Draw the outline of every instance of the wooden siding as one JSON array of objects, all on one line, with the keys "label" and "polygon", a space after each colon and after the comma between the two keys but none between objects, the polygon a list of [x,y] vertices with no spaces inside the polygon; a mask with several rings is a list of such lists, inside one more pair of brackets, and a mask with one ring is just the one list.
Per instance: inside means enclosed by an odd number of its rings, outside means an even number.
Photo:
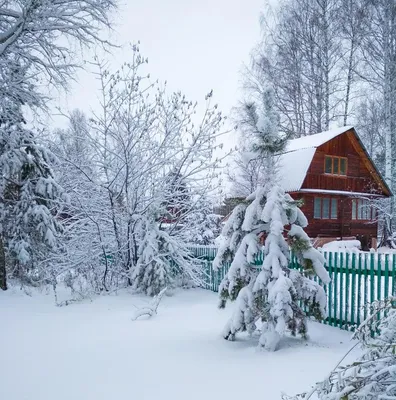
[{"label": "wooden siding", "polygon": [[[375,173],[367,168],[372,162],[368,160],[363,151],[359,154],[353,132],[348,133],[340,135],[319,147],[317,149],[302,186],[302,189],[317,189],[358,192],[363,193],[373,193],[386,195]],[[347,157],[347,175],[343,176],[324,174],[325,155]]]},{"label": "wooden siding", "polygon": [[[301,208],[310,223],[305,230],[311,238],[322,237],[340,238],[340,239],[354,236],[356,237],[365,236],[369,238],[376,238],[378,226],[377,221],[352,220],[352,197],[337,195],[311,194],[295,192],[291,194],[294,199],[302,199],[304,204]],[[314,201],[315,197],[328,198],[336,198],[338,202],[338,208],[337,219],[314,219]]]}]

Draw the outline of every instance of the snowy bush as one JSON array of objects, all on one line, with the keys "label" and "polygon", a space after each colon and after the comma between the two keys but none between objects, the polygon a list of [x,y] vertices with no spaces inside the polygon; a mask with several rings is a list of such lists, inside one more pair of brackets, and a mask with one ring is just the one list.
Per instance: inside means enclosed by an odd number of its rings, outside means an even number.
[{"label": "snowy bush", "polygon": [[[396,393],[396,298],[390,298],[383,301],[376,302],[371,305],[371,314],[356,331],[353,338],[358,340],[363,349],[363,354],[355,361],[348,365],[338,365],[323,382],[318,383],[311,391],[293,397],[283,396],[284,400],[310,399],[315,394],[320,400],[363,400],[367,399],[376,400],[395,399]],[[377,336],[373,337],[372,332],[378,332]],[[379,318],[380,313],[383,317]]]}]

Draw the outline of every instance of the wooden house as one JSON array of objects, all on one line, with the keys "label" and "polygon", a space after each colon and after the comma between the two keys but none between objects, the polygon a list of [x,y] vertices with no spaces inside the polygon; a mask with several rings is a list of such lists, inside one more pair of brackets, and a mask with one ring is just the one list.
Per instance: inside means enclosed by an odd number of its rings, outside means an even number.
[{"label": "wooden house", "polygon": [[391,196],[391,191],[370,157],[353,127],[344,127],[292,140],[288,144],[286,150],[279,158],[279,164],[282,186],[295,199],[303,199],[302,209],[309,222],[306,232],[312,238],[316,239],[316,245],[320,245],[333,240],[356,238],[361,241],[363,250],[376,245],[377,232],[378,228],[375,209],[369,204],[372,199]]}]

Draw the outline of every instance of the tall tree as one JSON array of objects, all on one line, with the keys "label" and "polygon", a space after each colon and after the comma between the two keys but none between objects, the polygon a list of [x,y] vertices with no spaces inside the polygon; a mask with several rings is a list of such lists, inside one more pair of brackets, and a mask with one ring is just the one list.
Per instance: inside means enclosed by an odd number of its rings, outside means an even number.
[{"label": "tall tree", "polygon": [[[3,99],[0,106],[0,113],[3,117],[0,126],[0,168],[2,172],[0,183],[0,247],[2,254],[0,258],[0,285],[2,289],[7,289],[6,278],[7,272],[20,279],[32,282],[30,273],[40,260],[46,256],[46,249],[55,246],[57,234],[61,228],[55,216],[62,196],[62,190],[55,181],[50,165],[53,159],[50,153],[36,143],[33,132],[26,128],[21,111],[22,104],[18,105],[8,103]],[[6,107],[12,112],[8,113]]]},{"label": "tall tree", "polygon": [[371,0],[369,4],[370,6],[370,16],[368,30],[362,45],[362,55],[363,61],[360,74],[363,79],[369,86],[371,90],[380,94],[382,98],[382,108],[384,112],[385,161],[385,179],[392,190],[394,178],[394,169],[395,157],[393,156],[395,144],[396,110],[395,94],[396,92],[396,5],[394,1],[390,0]]},{"label": "tall tree", "polygon": [[268,81],[273,83],[277,100],[276,106],[281,118],[281,129],[291,135],[298,136],[315,133],[328,129],[331,122],[338,120],[342,112],[340,108],[342,80],[345,75],[345,69],[343,65],[344,42],[341,33],[342,19],[340,9],[341,2],[337,0],[295,0],[287,2],[282,2],[277,10],[263,16],[262,28],[263,32],[263,40],[257,48],[250,70],[247,75],[247,87],[259,93]]},{"label": "tall tree", "polygon": [[[253,332],[256,328],[256,321],[261,320],[263,324],[261,329],[260,346],[269,350],[276,350],[280,340],[287,330],[305,337],[307,333],[306,315],[299,305],[299,301],[303,301],[317,319],[323,319],[326,314],[326,296],[323,289],[308,276],[317,274],[325,283],[329,283],[329,277],[324,267],[324,258],[311,244],[303,228],[308,224],[297,203],[277,184],[277,156],[285,147],[286,139],[278,134],[279,120],[275,108],[272,88],[268,88],[263,93],[262,103],[258,106],[253,104],[246,107],[246,121],[254,137],[253,148],[257,155],[265,160],[265,169],[266,185],[259,187],[243,204],[237,205],[222,232],[222,242],[214,263],[216,269],[229,259],[231,266],[220,287],[220,306],[224,307],[227,300],[236,300],[236,305],[232,316],[226,325],[223,334],[225,339],[233,340],[237,332],[244,331]],[[253,265],[255,256],[260,252],[259,237],[265,238],[264,259],[261,271]],[[303,272],[289,269],[289,244],[303,267]],[[287,233],[288,241],[283,237],[286,232],[285,226],[291,226]]]},{"label": "tall tree", "polygon": [[[51,85],[57,87],[66,86],[77,67],[75,45],[87,46],[97,41],[104,43],[98,32],[105,26],[109,27],[108,13],[116,4],[111,0],[77,1],[71,0],[23,0],[21,1],[2,1],[0,8],[0,156],[2,172],[0,179],[0,247],[1,251],[0,262],[1,289],[6,289],[5,277],[7,272],[14,271],[22,272],[21,264],[32,263],[34,258],[40,258],[43,246],[54,245],[57,226],[52,205],[59,195],[59,188],[53,180],[50,153],[42,146],[38,144],[32,130],[26,128],[21,106],[32,111],[45,110],[48,98],[41,87]],[[63,40],[69,40],[68,47],[63,44]]]}]

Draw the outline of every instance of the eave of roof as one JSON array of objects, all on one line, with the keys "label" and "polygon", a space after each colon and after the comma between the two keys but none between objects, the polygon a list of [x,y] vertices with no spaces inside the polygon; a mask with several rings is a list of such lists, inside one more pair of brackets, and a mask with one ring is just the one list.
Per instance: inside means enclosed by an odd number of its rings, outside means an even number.
[{"label": "eave of roof", "polygon": [[323,194],[342,195],[356,197],[385,197],[385,196],[381,194],[371,193],[355,192],[351,191],[328,190],[324,189],[306,189],[305,188],[294,192],[305,193],[319,193]]}]

